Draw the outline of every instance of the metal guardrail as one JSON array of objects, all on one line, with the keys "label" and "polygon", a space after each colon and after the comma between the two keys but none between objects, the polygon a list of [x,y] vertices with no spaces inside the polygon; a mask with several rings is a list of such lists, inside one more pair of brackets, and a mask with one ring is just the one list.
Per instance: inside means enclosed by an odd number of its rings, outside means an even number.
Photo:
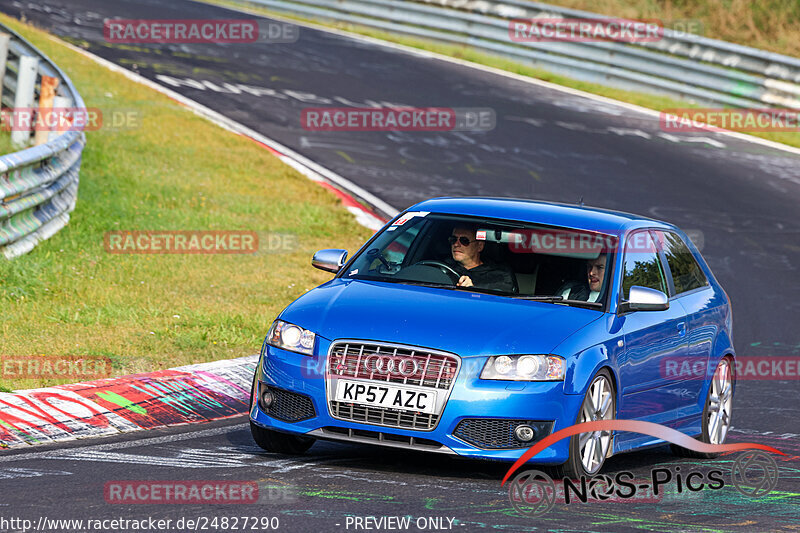
[{"label": "metal guardrail", "polygon": [[[86,141],[83,131],[72,129],[64,132],[51,131],[45,143],[0,157],[0,252],[8,259],[30,252],[40,241],[50,237],[65,226],[76,203],[82,151]],[[38,101],[43,75],[59,80],[53,107],[85,110],[85,104],[70,80],[53,62],[10,28],[0,24],[0,31],[10,35],[7,58],[2,84],[2,103],[4,108],[14,108],[23,100]],[[20,98],[20,86],[32,84],[32,94]],[[27,82],[20,73],[27,68],[35,68]],[[28,144],[29,132],[23,132],[16,140]]]},{"label": "metal guardrail", "polygon": [[512,19],[610,19],[602,15],[520,0],[237,0],[243,4],[259,5],[274,11],[315,18],[356,24],[376,29],[460,45],[467,45],[488,53],[508,57],[522,63],[581,80],[631,90],[665,95],[706,105],[741,107],[779,107],[800,109],[800,59],[689,34],[683,34],[667,29],[659,41],[635,43],[609,42],[513,42],[509,36],[509,24]]}]

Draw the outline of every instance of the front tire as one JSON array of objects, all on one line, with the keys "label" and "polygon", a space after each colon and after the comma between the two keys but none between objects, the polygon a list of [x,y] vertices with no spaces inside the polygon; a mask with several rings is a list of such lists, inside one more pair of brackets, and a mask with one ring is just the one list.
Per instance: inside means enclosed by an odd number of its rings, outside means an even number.
[{"label": "front tire", "polygon": [[[731,425],[731,417],[733,394],[733,371],[732,360],[728,357],[724,357],[717,366],[707,396],[702,416],[702,433],[700,437],[701,442],[711,444],[723,444]],[[695,458],[713,458],[720,454],[698,452],[681,447],[674,444],[670,444],[672,452],[680,457]]]},{"label": "front tire", "polygon": [[[607,457],[612,451],[613,437],[611,431],[598,431],[594,432],[578,434],[571,437],[569,447],[569,458],[566,462],[555,469],[556,476],[578,479],[582,476],[590,477],[599,473]],[[589,386],[576,422],[580,423],[598,420],[610,420],[616,418],[616,395],[611,375],[607,369],[602,369],[595,376]]]},{"label": "front tire", "polygon": [[251,433],[258,446],[268,452],[290,455],[299,455],[305,453],[314,443],[316,439],[309,437],[298,436],[278,432],[261,427],[255,424],[251,420],[250,425]]}]

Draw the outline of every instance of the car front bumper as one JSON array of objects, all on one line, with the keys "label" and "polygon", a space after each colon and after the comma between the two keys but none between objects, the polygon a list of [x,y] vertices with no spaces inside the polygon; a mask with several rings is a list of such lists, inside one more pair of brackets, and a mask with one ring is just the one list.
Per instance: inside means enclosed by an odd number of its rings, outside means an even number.
[{"label": "car front bumper", "polygon": [[[318,337],[319,343],[315,355],[307,356],[266,345],[257,367],[256,380],[271,388],[306,396],[314,407],[311,416],[297,421],[282,420],[263,412],[255,398],[249,419],[258,426],[286,433],[336,440],[367,443],[445,453],[474,458],[509,461],[517,460],[528,448],[551,432],[557,431],[573,424],[583,399],[581,395],[563,393],[563,382],[522,382],[483,380],[478,377],[488,357],[464,358],[459,372],[453,384],[446,404],[434,429],[425,431],[340,420],[332,416],[327,400],[325,372],[330,342]],[[491,449],[474,445],[454,435],[461,421],[478,419],[517,420],[542,422],[536,438],[515,448]],[[560,464],[567,460],[569,439],[565,439],[552,445],[536,456],[535,463]]]}]

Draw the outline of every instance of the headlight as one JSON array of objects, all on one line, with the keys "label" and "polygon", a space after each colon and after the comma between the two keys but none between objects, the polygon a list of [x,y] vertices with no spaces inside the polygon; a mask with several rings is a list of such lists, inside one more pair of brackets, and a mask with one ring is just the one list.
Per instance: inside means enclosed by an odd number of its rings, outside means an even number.
[{"label": "headlight", "polygon": [[279,320],[275,320],[269,330],[267,336],[267,343],[276,347],[309,355],[312,355],[315,341],[315,333],[292,324]]},{"label": "headlight", "polygon": [[564,379],[565,373],[565,362],[563,358],[552,355],[504,355],[490,357],[483,368],[480,378],[491,380],[538,381],[560,381]]}]

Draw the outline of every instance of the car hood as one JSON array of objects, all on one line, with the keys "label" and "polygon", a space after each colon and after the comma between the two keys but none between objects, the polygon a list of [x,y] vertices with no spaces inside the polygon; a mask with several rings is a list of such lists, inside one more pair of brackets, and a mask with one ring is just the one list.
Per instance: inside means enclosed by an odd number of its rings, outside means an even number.
[{"label": "car hood", "polygon": [[570,335],[604,314],[596,310],[475,293],[395,283],[347,279],[335,279],[299,297],[285,309],[279,318],[310,330],[330,340],[351,338],[411,345],[452,352],[464,357],[500,354],[548,353]]}]

